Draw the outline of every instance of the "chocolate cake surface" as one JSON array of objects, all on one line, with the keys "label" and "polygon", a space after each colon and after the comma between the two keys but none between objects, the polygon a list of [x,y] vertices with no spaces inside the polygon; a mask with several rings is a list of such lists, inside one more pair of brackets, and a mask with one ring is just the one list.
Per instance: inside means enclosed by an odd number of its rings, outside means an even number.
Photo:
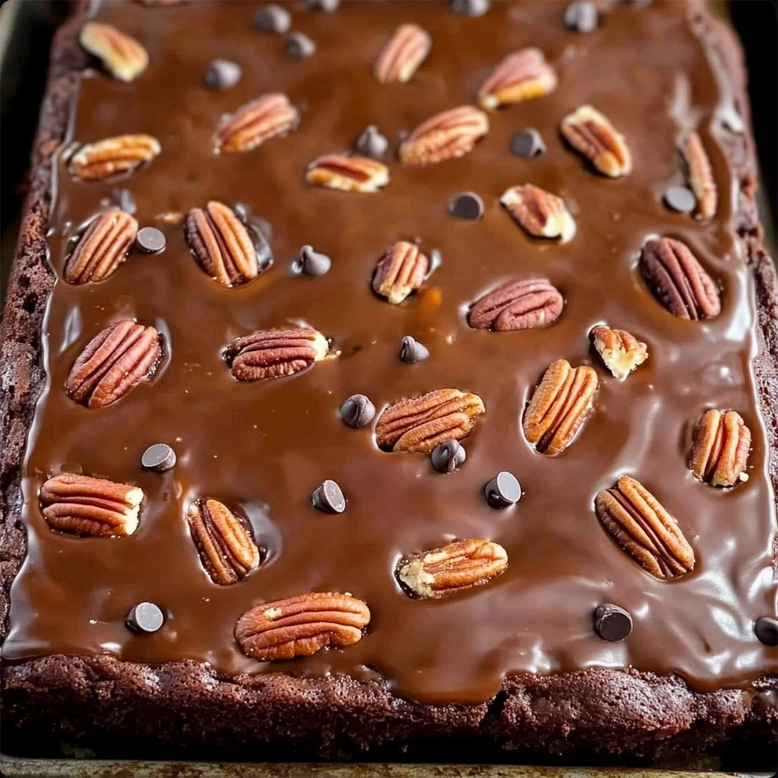
[{"label": "chocolate cake surface", "polygon": [[97,749],[130,747],[297,748],[330,757],[453,742],[553,753],[646,756],[707,751],[737,739],[774,740],[778,721],[776,667],[776,294],[774,270],[761,245],[743,67],[733,34],[698,2],[608,3],[494,2],[486,13],[446,2],[344,2],[336,9],[202,1],[185,4],[114,2],[77,10],[58,35],[33,163],[32,186],[3,323],[2,602],[4,734],[15,743],[47,730]]}]

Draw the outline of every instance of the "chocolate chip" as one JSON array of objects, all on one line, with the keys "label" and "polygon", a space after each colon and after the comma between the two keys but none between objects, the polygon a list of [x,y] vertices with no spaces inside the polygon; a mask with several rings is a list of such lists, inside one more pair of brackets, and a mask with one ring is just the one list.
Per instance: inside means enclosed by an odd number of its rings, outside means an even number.
[{"label": "chocolate chip", "polygon": [[139,634],[149,633],[153,633],[159,630],[162,626],[164,622],[164,615],[162,611],[156,604],[148,602],[142,602],[132,608],[125,620],[125,624],[130,630]]},{"label": "chocolate chip", "polygon": [[111,192],[114,200],[121,210],[129,214],[134,214],[136,211],[136,203],[133,195],[130,190],[121,188],[123,189],[115,189]]},{"label": "chocolate chip", "polygon": [[510,473],[506,471],[502,471],[485,486],[485,494],[487,501],[492,508],[501,508],[508,507],[517,503],[523,495],[519,481]]},{"label": "chocolate chip", "polygon": [[674,186],[667,189],[663,198],[665,205],[672,210],[686,214],[692,213],[696,206],[696,198],[694,194],[690,189],[680,186]]},{"label": "chocolate chip", "polygon": [[752,709],[759,714],[763,715],[768,712],[773,710],[778,709],[778,691],[772,690],[761,690],[755,694],[751,704]]},{"label": "chocolate chip", "polygon": [[374,418],[376,411],[375,407],[371,400],[365,395],[361,394],[355,394],[348,398],[341,406],[340,411],[343,422],[348,426],[354,428],[360,428],[368,425]]},{"label": "chocolate chip", "polygon": [[429,358],[430,354],[429,350],[423,345],[410,336],[405,336],[402,341],[399,357],[401,361],[408,364],[412,364],[423,361]]},{"label": "chocolate chip", "polygon": [[360,134],[355,143],[355,148],[359,153],[369,157],[377,158],[383,156],[388,147],[388,141],[386,137],[380,133],[374,125],[370,125]]},{"label": "chocolate chip", "polygon": [[302,33],[297,32],[290,35],[286,42],[285,49],[286,53],[291,57],[300,59],[309,57],[316,51],[316,45],[309,37]]},{"label": "chocolate chip", "polygon": [[614,642],[623,640],[631,633],[633,625],[632,618],[627,611],[616,605],[607,603],[598,606],[595,610],[593,618],[594,624],[594,630],[598,636],[605,640]]},{"label": "chocolate chip", "polygon": [[466,452],[463,446],[457,440],[448,440],[436,446],[431,452],[430,457],[433,468],[439,472],[444,473],[451,472],[457,467],[464,463],[466,459]]},{"label": "chocolate chip", "polygon": [[490,0],[452,0],[451,7],[454,12],[471,17],[477,17],[483,15],[489,10],[490,4]]},{"label": "chocolate chip", "polygon": [[166,245],[166,239],[164,234],[159,229],[152,227],[144,227],[138,231],[136,238],[136,242],[139,249],[146,253],[158,253],[164,250]]},{"label": "chocolate chip", "polygon": [[340,4],[340,0],[307,0],[307,4],[310,9],[320,10],[328,13],[336,10]]},{"label": "chocolate chip", "polygon": [[340,487],[337,483],[331,480],[325,480],[320,486],[315,489],[312,495],[312,503],[315,508],[323,512],[339,514],[344,512],[346,505],[346,500]]},{"label": "chocolate chip", "polygon": [[599,15],[596,7],[593,3],[586,0],[578,0],[569,5],[565,11],[564,16],[564,23],[567,28],[582,33],[588,33],[593,31],[597,28],[599,21]]},{"label": "chocolate chip", "polygon": [[169,445],[160,443],[161,444],[153,444],[144,451],[141,458],[142,468],[158,472],[163,472],[171,469],[175,466],[177,459],[175,452]]},{"label": "chocolate chip", "polygon": [[472,192],[466,192],[460,194],[453,198],[448,207],[449,213],[454,217],[465,220],[479,220],[483,217],[484,211],[484,204],[480,196]]},{"label": "chocolate chip", "polygon": [[300,250],[293,266],[296,272],[311,276],[321,276],[327,273],[330,269],[332,264],[330,257],[314,251],[311,245],[305,245]]},{"label": "chocolate chip", "polygon": [[758,639],[764,644],[770,646],[774,646],[778,645],[778,619],[770,617],[762,617],[757,619],[754,625],[754,631]]},{"label": "chocolate chip", "polygon": [[254,17],[254,26],[261,31],[282,34],[287,32],[291,26],[291,15],[287,9],[278,5],[273,4],[269,4],[257,11]]},{"label": "chocolate chip", "polygon": [[526,128],[512,137],[510,144],[510,149],[512,153],[521,158],[528,159],[538,156],[546,152],[546,146],[540,133],[535,128]]},{"label": "chocolate chip", "polygon": [[220,90],[230,88],[238,83],[242,75],[242,69],[237,63],[223,59],[214,59],[209,65],[204,77],[204,82],[207,87]]}]

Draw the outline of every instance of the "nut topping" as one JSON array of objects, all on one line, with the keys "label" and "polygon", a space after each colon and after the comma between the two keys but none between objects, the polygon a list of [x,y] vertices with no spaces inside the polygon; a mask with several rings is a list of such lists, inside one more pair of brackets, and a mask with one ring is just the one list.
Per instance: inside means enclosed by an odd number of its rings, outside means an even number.
[{"label": "nut topping", "polygon": [[375,428],[376,440],[379,447],[388,451],[417,453],[429,453],[440,443],[449,440],[460,440],[469,434],[475,423],[476,417],[485,412],[484,403],[478,395],[462,392],[456,389],[439,389],[417,398],[401,400],[385,409],[378,419]]},{"label": "nut topping", "polygon": [[564,452],[571,443],[590,410],[593,397],[598,388],[598,379],[595,370],[587,365],[574,368],[564,359],[551,363],[534,393],[525,413],[523,427],[526,438],[539,452],[549,456],[556,456]]},{"label": "nut topping", "polygon": [[314,362],[319,361],[327,355],[329,348],[326,338],[319,332],[309,328],[258,331],[237,339],[232,343],[225,353],[233,377],[241,381],[252,381],[270,379],[291,375],[311,366]]},{"label": "nut topping", "polygon": [[697,212],[700,218],[707,220],[715,215],[718,204],[718,191],[715,181],[709,157],[698,133],[692,132],[681,145],[681,151],[687,167],[687,173],[689,184],[697,199]]},{"label": "nut topping", "polygon": [[77,474],[61,474],[47,480],[41,488],[40,494],[43,516],[53,529],[84,537],[124,536],[133,534],[138,526],[139,507],[144,497],[143,491],[138,487]]},{"label": "nut topping", "polygon": [[616,178],[627,175],[632,171],[631,153],[622,135],[617,131],[606,117],[590,105],[584,105],[563,119],[561,125],[561,133],[571,146],[590,160],[597,170],[607,176]]},{"label": "nut topping", "polygon": [[606,489],[598,494],[595,501],[595,513],[605,529],[617,544],[636,562],[658,579],[669,579],[686,574],[694,568],[695,562],[694,552],[678,526],[676,520],[640,482],[630,476],[620,476],[616,488]]},{"label": "nut topping", "polygon": [[613,329],[603,325],[594,327],[590,334],[592,341],[604,364],[609,369],[613,376],[622,381],[636,368],[648,359],[648,350],[646,344],[637,340],[634,336],[625,330]]},{"label": "nut topping", "polygon": [[231,208],[219,202],[212,201],[208,203],[205,210],[194,208],[188,214],[184,229],[187,242],[198,263],[207,274],[226,287],[230,287],[248,282],[257,276],[260,272],[256,248],[246,228]]},{"label": "nut topping", "polygon": [[361,156],[340,154],[323,155],[312,162],[306,174],[306,180],[314,185],[347,192],[375,192],[389,183],[389,172],[387,166],[376,160]]},{"label": "nut topping", "polygon": [[430,35],[422,28],[415,24],[404,24],[399,26],[376,60],[374,71],[376,79],[381,83],[406,82],[410,79],[427,56],[431,48],[432,42]]},{"label": "nut topping", "polygon": [[499,199],[517,223],[533,236],[548,238],[561,238],[561,242],[566,243],[575,235],[576,224],[561,198],[531,184],[521,186],[514,186],[505,191]]},{"label": "nut topping", "polygon": [[671,313],[677,317],[694,321],[719,315],[721,308],[720,295],[716,284],[704,269],[688,247],[680,241],[669,238],[660,238],[648,241],[643,248],[640,261],[641,270],[648,286],[659,302]]},{"label": "nut topping", "polygon": [[155,158],[162,151],[158,140],[148,135],[136,134],[112,137],[80,147],[69,161],[69,170],[75,176],[85,181],[97,181],[116,175],[134,172]]},{"label": "nut topping", "polygon": [[499,106],[521,102],[546,95],[552,92],[557,87],[557,77],[553,69],[546,61],[543,52],[536,48],[527,48],[505,57],[484,82],[479,92],[479,102],[485,109],[493,109]]},{"label": "nut topping", "polygon": [[700,419],[695,430],[693,446],[690,453],[689,466],[696,477],[709,483],[714,486],[730,487],[741,481],[747,480],[748,476],[745,472],[751,441],[751,433],[740,414],[734,411],[721,411],[712,409],[705,412]]},{"label": "nut topping", "polygon": [[400,148],[400,157],[402,162],[413,165],[425,165],[462,156],[472,150],[479,139],[486,134],[489,128],[488,118],[485,113],[471,106],[461,106],[435,115],[421,124],[409,135]]},{"label": "nut topping", "polygon": [[429,259],[416,245],[405,241],[398,241],[389,248],[377,265],[372,282],[373,290],[379,295],[385,298],[392,304],[398,304],[405,300],[409,295],[421,288],[429,267]]},{"label": "nut topping", "polygon": [[508,564],[508,556],[504,548],[496,543],[481,539],[468,539],[453,542],[442,547],[425,552],[407,556],[400,560],[396,570],[396,576],[405,589],[414,597],[423,599],[438,598],[466,589],[486,584],[504,572]]},{"label": "nut topping", "polygon": [[80,33],[79,40],[83,48],[93,55],[101,59],[106,69],[116,78],[125,82],[131,82],[144,71],[148,64],[148,54],[145,48],[135,39],[121,32],[112,25],[91,21],[83,25]]},{"label": "nut topping", "polygon": [[67,260],[64,270],[64,278],[69,283],[78,285],[97,282],[104,280],[114,273],[121,263],[125,261],[137,234],[138,224],[134,217],[123,211],[112,210],[94,217]]},{"label": "nut topping", "polygon": [[212,499],[194,501],[188,508],[187,517],[191,533],[203,565],[212,581],[223,586],[235,583],[246,577],[250,571],[258,567],[260,560],[259,550],[251,535],[241,519],[222,503]]},{"label": "nut topping", "polygon": [[557,289],[546,279],[523,279],[508,283],[485,295],[474,304],[468,315],[468,324],[475,329],[490,329],[498,332],[530,329],[549,325],[558,319],[564,307],[564,299]]},{"label": "nut topping", "polygon": [[292,659],[298,656],[309,656],[324,648],[343,648],[357,643],[362,637],[363,631],[372,617],[366,603],[348,594],[314,592],[256,606],[242,615],[236,626],[235,637],[245,655],[263,661]]},{"label": "nut topping", "polygon": [[295,128],[299,122],[299,113],[290,103],[287,97],[280,93],[268,93],[244,105],[221,123],[214,137],[214,152],[234,153],[250,151],[271,138],[284,135]]},{"label": "nut topping", "polygon": [[160,336],[156,329],[138,324],[130,320],[122,320],[107,327],[87,345],[75,362],[66,380],[65,389],[69,397],[76,402],[89,408],[101,408],[119,400],[141,381],[153,374],[162,356],[162,346]]}]

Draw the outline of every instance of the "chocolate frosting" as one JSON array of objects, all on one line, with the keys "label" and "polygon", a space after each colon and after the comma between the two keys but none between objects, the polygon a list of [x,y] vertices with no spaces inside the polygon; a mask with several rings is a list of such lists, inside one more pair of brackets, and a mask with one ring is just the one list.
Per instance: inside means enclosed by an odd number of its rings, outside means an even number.
[{"label": "chocolate frosting", "polygon": [[[756,350],[754,285],[734,231],[732,210],[738,183],[716,138],[722,120],[735,112],[724,79],[685,18],[685,3],[615,4],[590,35],[566,31],[559,2],[502,2],[477,19],[452,13],[446,2],[385,2],[347,2],[328,15],[291,3],[292,28],[315,41],[316,53],[301,61],[286,56],[283,36],[259,33],[251,23],[257,3],[200,2],[176,7],[107,2],[97,16],[139,39],[149,51],[150,65],[137,80],[126,85],[97,70],[85,72],[73,112],[71,139],[76,144],[138,131],[158,137],[163,151],[150,165],[117,182],[83,183],[66,173],[67,146],[57,157],[49,246],[51,266],[61,279],[71,237],[123,187],[133,194],[139,225],[161,228],[168,244],[157,256],[135,251],[108,281],[77,287],[58,280],[48,303],[42,340],[48,384],[36,407],[22,479],[29,552],[12,590],[6,661],[55,654],[108,654],[133,662],[204,661],[226,675],[280,671],[310,676],[337,673],[387,679],[395,693],[425,702],[478,702],[493,696],[505,675],[520,672],[554,673],[601,666],[680,674],[696,690],[747,686],[776,667],[776,651],[755,639],[754,619],[777,613],[771,550],[777,523],[752,367]],[[529,45],[541,48],[560,76],[552,95],[489,113],[490,131],[470,155],[426,167],[403,167],[395,157],[401,136],[438,111],[473,102],[480,83],[503,56]],[[464,443],[468,459],[452,473],[437,474],[426,456],[378,450],[369,426],[355,431],[342,422],[339,407],[351,394],[365,393],[378,407],[445,386],[476,392],[487,408]],[[263,664],[242,655],[233,635],[238,617],[254,605],[311,591],[347,591],[369,603],[373,619],[359,644],[294,660]],[[605,534],[592,509],[595,495],[625,473],[639,478],[672,512],[697,555],[695,571],[670,583],[650,577]],[[155,376],[106,409],[85,409],[67,398],[62,385],[80,350],[105,326],[125,317],[157,328],[164,337],[165,359]],[[246,204],[271,226],[274,264],[253,282],[229,290],[203,273],[185,245],[181,215],[211,200]],[[37,502],[42,481],[66,470],[139,485],[146,493],[138,531],[131,537],[83,540],[50,531]],[[570,448],[557,459],[535,453],[520,431],[523,408],[549,362],[559,358],[596,367],[601,381],[592,412]],[[455,538],[487,538],[505,546],[510,560],[507,572],[490,584],[437,601],[413,601],[403,594],[392,573],[400,556],[443,545]],[[722,289],[723,311],[714,320],[683,322],[666,312],[643,284],[636,267],[640,245],[656,234],[685,240]],[[230,341],[251,331],[296,324],[315,327],[331,339],[336,356],[290,378],[252,383],[234,381],[221,355]],[[198,497],[214,497],[248,519],[264,555],[259,569],[229,588],[212,584],[200,562],[186,522],[186,507]],[[686,464],[693,424],[710,407],[739,410],[754,435],[747,482],[725,491],[695,481]],[[546,275],[566,299],[563,315],[549,328],[503,333],[471,330],[465,321],[468,304],[507,280]],[[319,154],[343,151],[371,123],[389,138],[390,184],[378,194],[349,194],[312,187],[304,182],[305,167]],[[300,128],[244,154],[214,155],[211,139],[222,115],[271,90],[285,93],[301,113]],[[584,102],[596,106],[625,135],[635,161],[632,175],[617,181],[596,174],[558,135],[559,120]],[[661,201],[667,187],[683,183],[675,148],[679,137],[697,127],[708,150],[721,197],[718,216],[708,224],[668,210]],[[498,204],[505,188],[529,182],[562,196],[577,221],[577,235],[565,245],[528,237]],[[370,274],[388,245],[405,238],[444,258],[421,292],[393,307],[370,292]],[[372,63],[396,26],[415,21],[432,35],[432,51],[408,84],[378,84]],[[628,330],[648,344],[650,359],[622,384],[608,375],[589,344],[588,332],[599,322]],[[635,628],[623,642],[607,643],[592,631],[592,613],[606,601],[629,611]],[[517,505],[496,511],[484,499],[484,485],[503,469],[517,475],[525,494]],[[157,633],[138,635],[127,629],[124,617],[141,601],[160,605],[166,620]],[[327,478],[339,483],[349,503],[343,515],[324,515],[311,506],[311,492]],[[233,88],[213,92],[202,83],[210,62],[221,57],[238,62],[244,75]],[[509,153],[512,135],[527,125],[539,129],[549,148],[539,159],[522,160]],[[452,196],[471,189],[484,199],[485,215],[478,223],[454,219],[446,211]],[[333,259],[326,276],[295,274],[293,260],[306,243]],[[173,446],[178,464],[164,474],[143,470],[140,455],[155,442]],[[398,361],[399,345],[407,334],[426,344],[431,358],[411,366]]]}]

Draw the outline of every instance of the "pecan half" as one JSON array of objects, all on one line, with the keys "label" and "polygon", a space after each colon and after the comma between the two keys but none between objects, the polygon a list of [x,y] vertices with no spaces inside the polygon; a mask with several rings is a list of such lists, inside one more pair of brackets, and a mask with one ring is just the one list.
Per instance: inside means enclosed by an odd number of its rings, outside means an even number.
[{"label": "pecan half", "polygon": [[309,656],[324,648],[343,648],[357,643],[362,637],[364,628],[368,625],[371,615],[366,603],[348,594],[312,592],[254,607],[242,615],[236,626],[235,637],[245,655],[263,661],[292,659],[298,656]]},{"label": "pecan half", "polygon": [[604,115],[589,105],[584,105],[563,119],[561,125],[561,133],[571,146],[590,160],[598,171],[610,177],[621,177],[629,174],[632,169],[631,153],[623,137]]},{"label": "pecan half", "polygon": [[593,328],[590,334],[593,343],[603,362],[613,376],[620,380],[624,380],[630,373],[648,358],[648,350],[646,344],[637,340],[634,336],[625,330],[615,329],[600,325]]},{"label": "pecan half", "polygon": [[530,329],[546,326],[557,320],[561,314],[564,306],[564,299],[558,290],[547,279],[537,278],[510,282],[485,295],[474,304],[468,315],[468,324],[475,329],[490,329],[496,331],[509,331]]},{"label": "pecan half", "polygon": [[134,172],[151,161],[160,153],[161,147],[158,140],[148,135],[134,134],[113,137],[81,146],[69,161],[69,170],[75,176],[85,181],[97,181],[116,175]]},{"label": "pecan half", "polygon": [[649,240],[642,249],[640,264],[643,275],[650,290],[661,304],[671,313],[677,317],[693,321],[717,316],[721,309],[721,301],[719,291],[715,283],[686,245],[678,240],[663,237],[658,239]]},{"label": "pecan half", "polygon": [[194,208],[189,212],[184,227],[185,237],[192,253],[200,266],[207,274],[226,287],[243,284],[257,277],[260,272],[256,248],[245,226],[231,208],[219,202],[211,201],[207,205],[205,210]]},{"label": "pecan half", "polygon": [[361,156],[341,154],[330,154],[319,157],[311,163],[306,174],[306,180],[314,185],[347,192],[375,192],[389,183],[389,172],[387,166],[376,160]]},{"label": "pecan half", "polygon": [[442,547],[425,552],[404,557],[397,565],[396,576],[405,589],[414,596],[421,599],[438,598],[466,589],[486,584],[504,572],[508,564],[508,556],[504,548],[496,543],[481,539],[468,539],[453,542]]},{"label": "pecan half", "polygon": [[108,24],[91,21],[83,25],[79,38],[80,43],[84,49],[101,60],[106,69],[116,78],[125,82],[131,82],[146,69],[148,64],[148,54],[145,48],[135,39],[121,32],[113,26]]},{"label": "pecan half", "polygon": [[751,433],[740,414],[734,411],[722,411],[710,409],[702,415],[695,429],[693,446],[690,453],[689,466],[696,477],[709,483],[714,486],[729,487],[749,478],[745,471],[751,443]]},{"label": "pecan half", "polygon": [[398,27],[377,58],[374,69],[376,79],[382,83],[398,82],[403,83],[408,82],[429,53],[432,43],[430,35],[418,25],[408,23]]},{"label": "pecan half", "polygon": [[212,581],[223,586],[235,583],[246,577],[250,571],[258,567],[260,560],[259,550],[250,533],[240,518],[222,503],[212,499],[194,501],[188,508],[187,517],[191,533],[203,565]]},{"label": "pecan half", "polygon": [[326,338],[319,332],[309,328],[258,331],[235,340],[225,352],[233,377],[241,381],[252,381],[270,379],[291,375],[305,369],[326,356],[329,348]]},{"label": "pecan half", "polygon": [[493,109],[501,105],[516,103],[546,95],[552,92],[557,86],[557,76],[552,67],[548,64],[542,51],[536,48],[526,48],[504,58],[484,82],[479,91],[479,102],[484,108]]},{"label": "pecan half", "polygon": [[40,494],[43,516],[52,528],[67,533],[87,537],[125,536],[133,534],[138,526],[139,508],[144,496],[143,491],[138,487],[77,474],[62,474],[48,479],[41,488]]},{"label": "pecan half", "polygon": [[271,138],[284,135],[296,128],[299,121],[299,113],[283,93],[268,93],[242,106],[233,114],[222,121],[213,139],[215,152],[235,153],[250,151]]},{"label": "pecan half", "polygon": [[94,218],[90,223],[67,260],[64,270],[64,278],[68,283],[80,285],[104,280],[114,273],[121,263],[125,261],[138,231],[138,223],[134,217],[122,210],[111,210]]},{"label": "pecan half", "polygon": [[461,106],[437,114],[419,125],[400,146],[400,157],[402,162],[413,165],[425,165],[462,156],[473,149],[477,141],[487,133],[489,128],[488,118],[485,113],[471,106]]},{"label": "pecan half", "polygon": [[703,219],[710,219],[715,215],[718,205],[718,191],[715,181],[709,157],[698,133],[693,132],[681,143],[681,151],[686,164],[688,181],[697,199],[697,213]]},{"label": "pecan half", "polygon": [[138,324],[130,320],[122,320],[107,327],[87,345],[72,367],[65,384],[66,393],[75,401],[89,408],[100,408],[119,400],[141,381],[153,374],[162,356],[162,348],[160,336],[156,329]]},{"label": "pecan half", "polygon": [[405,241],[399,241],[388,248],[381,260],[377,264],[372,283],[373,290],[379,295],[385,298],[392,304],[398,304],[405,300],[410,294],[420,289],[426,276],[429,266],[429,259],[416,245]]},{"label": "pecan half", "polygon": [[440,443],[451,439],[460,440],[469,434],[478,416],[486,411],[483,402],[478,395],[462,392],[456,389],[438,389],[416,398],[401,400],[387,407],[380,416],[375,427],[376,442],[380,448],[396,452],[429,453]]},{"label": "pecan half", "polygon": [[602,490],[595,499],[595,512],[602,525],[617,544],[631,557],[651,574],[659,579],[669,579],[686,574],[694,568],[695,562],[694,552],[677,524],[676,520],[640,482],[629,476],[620,476],[615,488]]},{"label": "pecan half", "polygon": [[593,397],[598,388],[598,379],[595,370],[587,365],[574,368],[565,360],[561,359],[551,363],[535,391],[524,415],[523,427],[526,438],[540,452],[549,456],[556,456],[564,452],[572,442],[578,430],[590,411]]},{"label": "pecan half", "polygon": [[560,238],[563,243],[572,239],[576,231],[576,224],[561,198],[534,185],[528,184],[522,186],[514,186],[505,191],[499,200],[517,223],[533,236],[547,238]]}]

